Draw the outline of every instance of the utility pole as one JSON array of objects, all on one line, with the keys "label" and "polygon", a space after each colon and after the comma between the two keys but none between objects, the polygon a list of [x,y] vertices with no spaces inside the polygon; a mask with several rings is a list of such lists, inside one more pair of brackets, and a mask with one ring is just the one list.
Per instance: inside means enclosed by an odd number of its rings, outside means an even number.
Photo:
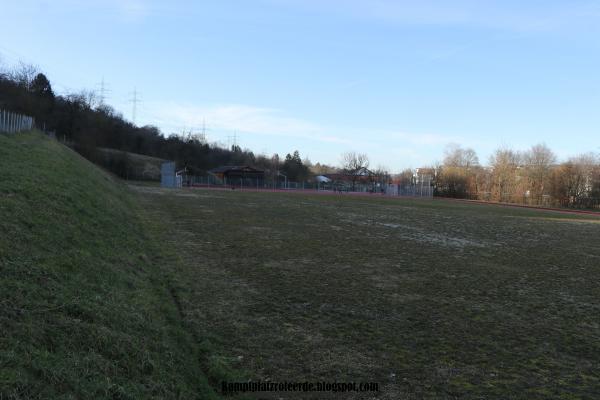
[{"label": "utility pole", "polygon": [[203,117],[202,126],[202,132],[200,138],[203,144],[204,143],[208,143],[207,136],[206,137],[206,132],[207,128],[206,127],[205,120]]},{"label": "utility pole", "polygon": [[139,99],[137,90],[134,86],[134,92],[133,90],[132,99],[129,101],[134,104],[132,104],[132,121],[135,126],[136,121],[137,105],[137,104],[141,102],[141,100]]},{"label": "utility pole", "polygon": [[103,76],[101,81],[98,85],[100,86],[100,105],[105,104],[106,99],[107,97],[107,93],[110,92],[110,88],[109,90],[108,85],[105,81],[104,76]]},{"label": "utility pole", "polygon": [[230,150],[231,150],[237,147],[237,131],[234,131],[234,134],[229,136],[227,136],[228,146]]}]

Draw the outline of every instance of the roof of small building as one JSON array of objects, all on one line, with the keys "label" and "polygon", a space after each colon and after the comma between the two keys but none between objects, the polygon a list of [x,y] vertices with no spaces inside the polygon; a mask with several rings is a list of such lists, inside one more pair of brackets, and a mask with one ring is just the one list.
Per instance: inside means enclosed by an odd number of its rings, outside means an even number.
[{"label": "roof of small building", "polygon": [[261,170],[248,166],[222,166],[210,170],[209,172],[214,173],[238,172],[262,173],[265,171]]}]

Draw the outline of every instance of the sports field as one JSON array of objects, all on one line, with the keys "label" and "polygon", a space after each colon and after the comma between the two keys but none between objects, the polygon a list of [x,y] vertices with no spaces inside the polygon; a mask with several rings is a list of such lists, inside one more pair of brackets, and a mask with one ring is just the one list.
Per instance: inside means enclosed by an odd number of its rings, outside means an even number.
[{"label": "sports field", "polygon": [[172,289],[187,327],[212,356],[204,365],[214,382],[239,375],[249,379],[376,382],[380,383],[379,398],[497,398],[560,399],[599,398],[600,386],[600,218],[542,211],[456,203],[434,200],[409,200],[363,197],[205,190],[201,189],[173,190],[131,185],[145,210],[144,217],[169,250],[163,265],[173,265]]}]

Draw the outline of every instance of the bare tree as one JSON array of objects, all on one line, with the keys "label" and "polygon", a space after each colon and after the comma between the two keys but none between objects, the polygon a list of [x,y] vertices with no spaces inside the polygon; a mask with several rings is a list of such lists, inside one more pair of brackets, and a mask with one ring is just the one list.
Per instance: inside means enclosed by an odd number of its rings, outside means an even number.
[{"label": "bare tree", "polygon": [[83,109],[91,110],[95,108],[99,104],[98,99],[94,91],[88,90],[82,90],[77,93],[71,93],[64,97],[74,104]]},{"label": "bare tree", "polygon": [[374,191],[377,186],[382,190],[390,183],[391,176],[387,167],[379,165],[370,175],[370,180]]},{"label": "bare tree", "polygon": [[594,196],[593,190],[594,190],[595,173],[598,167],[598,159],[593,153],[587,153],[571,158],[553,170],[551,176],[551,194],[563,205],[573,205],[580,204],[586,199]]},{"label": "bare tree", "polygon": [[444,154],[445,156],[443,162],[444,166],[455,167],[459,167],[468,170],[471,168],[479,165],[479,161],[478,157],[476,153],[473,149],[469,148],[463,148],[460,146],[455,144],[451,144],[446,147]]},{"label": "bare tree", "polygon": [[501,201],[509,201],[514,194],[516,188],[517,178],[517,174],[520,164],[521,156],[518,152],[505,148],[501,148],[496,150],[490,159],[490,164],[493,169],[493,175],[495,194],[495,198]]},{"label": "bare tree", "polygon": [[5,63],[3,59],[1,53],[0,56],[0,79],[8,79],[9,75],[9,74],[5,66]]},{"label": "bare tree", "polygon": [[544,144],[538,144],[531,147],[531,149],[524,154],[524,158],[525,168],[529,182],[529,188],[532,198],[536,199],[538,203],[542,203],[544,194],[548,187],[550,178],[551,168],[556,162],[556,156],[549,147]]},{"label": "bare tree", "polygon": [[415,184],[415,171],[409,168],[405,168],[401,173],[396,176],[396,178],[398,182],[401,186],[411,186]]},{"label": "bare tree", "polygon": [[477,172],[479,172],[479,160],[475,150],[468,148],[463,148],[455,144],[451,144],[446,147],[442,169],[436,180],[437,189],[442,195],[453,197],[470,197],[478,192],[477,177]]},{"label": "bare tree", "polygon": [[21,61],[17,67],[16,67],[10,72],[9,77],[20,85],[28,90],[30,89],[31,84],[36,76],[39,72],[39,70],[36,66],[29,64],[25,63]]},{"label": "bare tree", "polygon": [[328,174],[337,172],[337,168],[335,167],[317,162],[314,165],[310,166],[310,169],[313,174],[318,175]]},{"label": "bare tree", "polygon": [[356,182],[360,176],[368,175],[369,160],[367,155],[363,153],[350,152],[342,153],[341,159],[341,163],[343,171],[350,176],[352,183],[352,190],[355,191]]}]

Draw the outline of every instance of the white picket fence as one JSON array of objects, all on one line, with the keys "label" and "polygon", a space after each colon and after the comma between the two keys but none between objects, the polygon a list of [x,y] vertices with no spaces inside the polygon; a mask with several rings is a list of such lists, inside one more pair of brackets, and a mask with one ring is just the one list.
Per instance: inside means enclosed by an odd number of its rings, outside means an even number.
[{"label": "white picket fence", "polygon": [[7,111],[0,110],[0,132],[10,133],[14,133],[33,129],[34,125],[34,118],[29,116],[19,114]]}]

